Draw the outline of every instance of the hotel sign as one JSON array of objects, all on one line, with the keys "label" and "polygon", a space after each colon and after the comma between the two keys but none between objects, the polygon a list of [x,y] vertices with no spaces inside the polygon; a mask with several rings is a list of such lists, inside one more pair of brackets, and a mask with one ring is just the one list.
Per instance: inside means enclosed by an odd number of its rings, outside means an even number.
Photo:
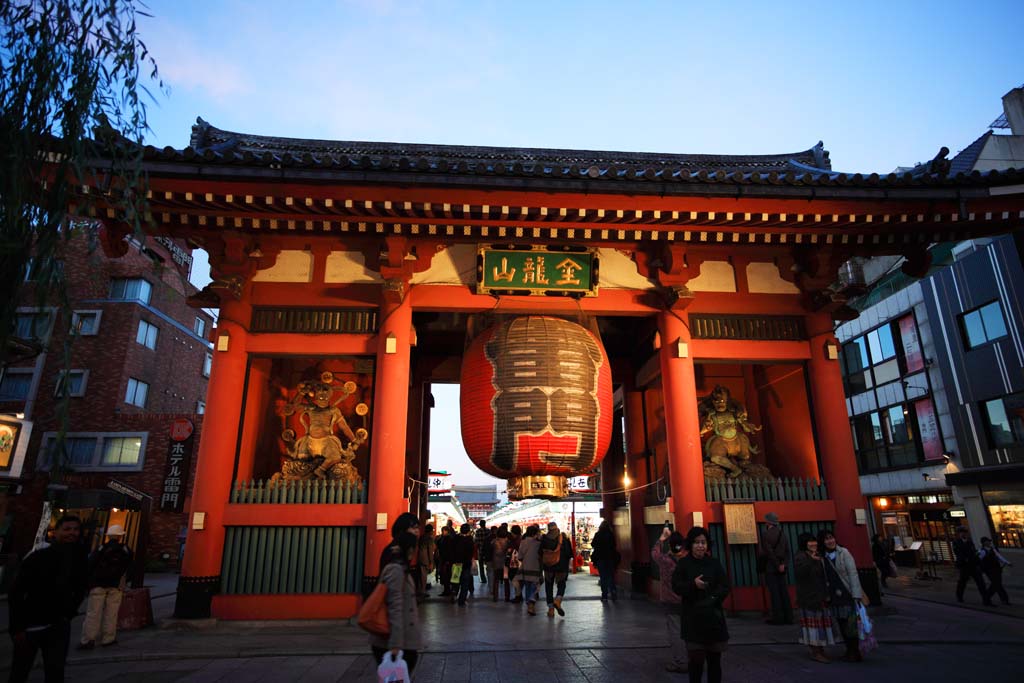
[{"label": "hotel sign", "polygon": [[493,248],[484,246],[478,249],[477,292],[486,294],[497,293],[539,295],[572,295],[596,296],[598,288],[598,257],[593,250],[584,249],[569,251],[546,247],[516,248]]}]

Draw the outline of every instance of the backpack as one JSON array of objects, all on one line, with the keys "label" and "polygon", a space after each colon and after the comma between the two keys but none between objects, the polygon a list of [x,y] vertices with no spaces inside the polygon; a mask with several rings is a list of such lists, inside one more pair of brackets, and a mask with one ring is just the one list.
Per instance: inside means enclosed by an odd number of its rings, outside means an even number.
[{"label": "backpack", "polygon": [[561,552],[564,539],[564,535],[560,535],[558,545],[553,549],[544,549],[542,552],[542,564],[546,567],[554,567],[558,565],[560,561]]}]

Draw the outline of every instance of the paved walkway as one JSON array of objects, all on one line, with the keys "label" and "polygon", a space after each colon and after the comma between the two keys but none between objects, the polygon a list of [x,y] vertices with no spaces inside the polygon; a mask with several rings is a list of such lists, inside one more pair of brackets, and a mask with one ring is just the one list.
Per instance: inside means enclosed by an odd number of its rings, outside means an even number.
[{"label": "paved walkway", "polygon": [[[494,603],[478,589],[476,598],[463,608],[435,597],[422,606],[421,614],[427,646],[415,679],[419,682],[482,681],[517,683],[548,681],[640,682],[686,680],[663,671],[668,646],[660,608],[644,599],[600,602],[595,578],[578,574],[570,579],[565,618],[529,617],[522,605]],[[119,634],[120,645],[87,652],[71,651],[67,680],[88,682],[123,681],[158,683],[177,681],[375,681],[365,635],[347,621],[237,622],[182,624],[169,620],[174,597],[154,598],[154,613],[165,627]],[[1008,673],[1024,668],[1024,619],[928,601],[889,594],[884,612],[875,617],[881,649],[862,664],[819,665],[806,659],[806,649],[796,644],[796,628],[766,626],[759,616],[742,616],[728,620],[732,637],[724,668],[726,680],[812,681],[826,674],[834,680],[907,681],[933,675],[937,680],[968,679],[983,673],[987,682],[1017,679]],[[9,663],[10,640],[0,638],[0,662]],[[80,619],[72,626],[73,638],[80,630]],[[42,681],[42,671],[35,670],[32,681]]]},{"label": "paved walkway", "polygon": [[[919,578],[915,570],[908,568],[900,568],[899,575],[888,580],[888,587],[882,589],[885,595],[928,601],[951,605],[957,605],[955,591],[958,575],[957,570],[950,566],[940,566],[931,571],[932,578]],[[1009,594],[1011,606],[1001,605],[997,595],[994,599],[996,606],[992,607],[984,606],[974,581],[969,582],[965,591],[963,607],[981,611],[1010,615],[1024,619],[1024,567],[1015,566],[1003,572],[1004,586]]]}]

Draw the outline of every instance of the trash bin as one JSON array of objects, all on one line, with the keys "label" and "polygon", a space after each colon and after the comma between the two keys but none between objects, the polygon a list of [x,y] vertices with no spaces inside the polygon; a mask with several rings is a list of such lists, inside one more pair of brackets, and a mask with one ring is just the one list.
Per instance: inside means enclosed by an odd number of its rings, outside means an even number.
[{"label": "trash bin", "polygon": [[631,563],[631,588],[633,597],[646,597],[648,580],[651,574],[651,566],[649,562],[643,562],[635,561]]}]

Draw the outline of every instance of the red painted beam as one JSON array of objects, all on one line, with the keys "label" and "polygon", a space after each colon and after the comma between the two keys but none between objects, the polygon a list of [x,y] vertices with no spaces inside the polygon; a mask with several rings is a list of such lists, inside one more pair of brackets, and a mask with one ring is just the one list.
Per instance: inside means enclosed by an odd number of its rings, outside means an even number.
[{"label": "red painted beam", "polygon": [[807,341],[759,341],[737,340],[700,339],[690,341],[690,355],[695,359],[712,359],[716,361],[738,360],[745,361],[802,361],[810,358],[810,349]]},{"label": "red painted beam", "polygon": [[361,601],[361,596],[354,594],[289,594],[285,595],[214,595],[212,603],[212,616],[219,619],[234,620],[334,619],[346,619],[357,614]]},{"label": "red painted beam", "polygon": [[246,351],[253,354],[276,354],[300,352],[305,355],[361,355],[372,354],[376,352],[378,336],[365,334],[309,334],[287,333],[250,334],[246,342]]}]

